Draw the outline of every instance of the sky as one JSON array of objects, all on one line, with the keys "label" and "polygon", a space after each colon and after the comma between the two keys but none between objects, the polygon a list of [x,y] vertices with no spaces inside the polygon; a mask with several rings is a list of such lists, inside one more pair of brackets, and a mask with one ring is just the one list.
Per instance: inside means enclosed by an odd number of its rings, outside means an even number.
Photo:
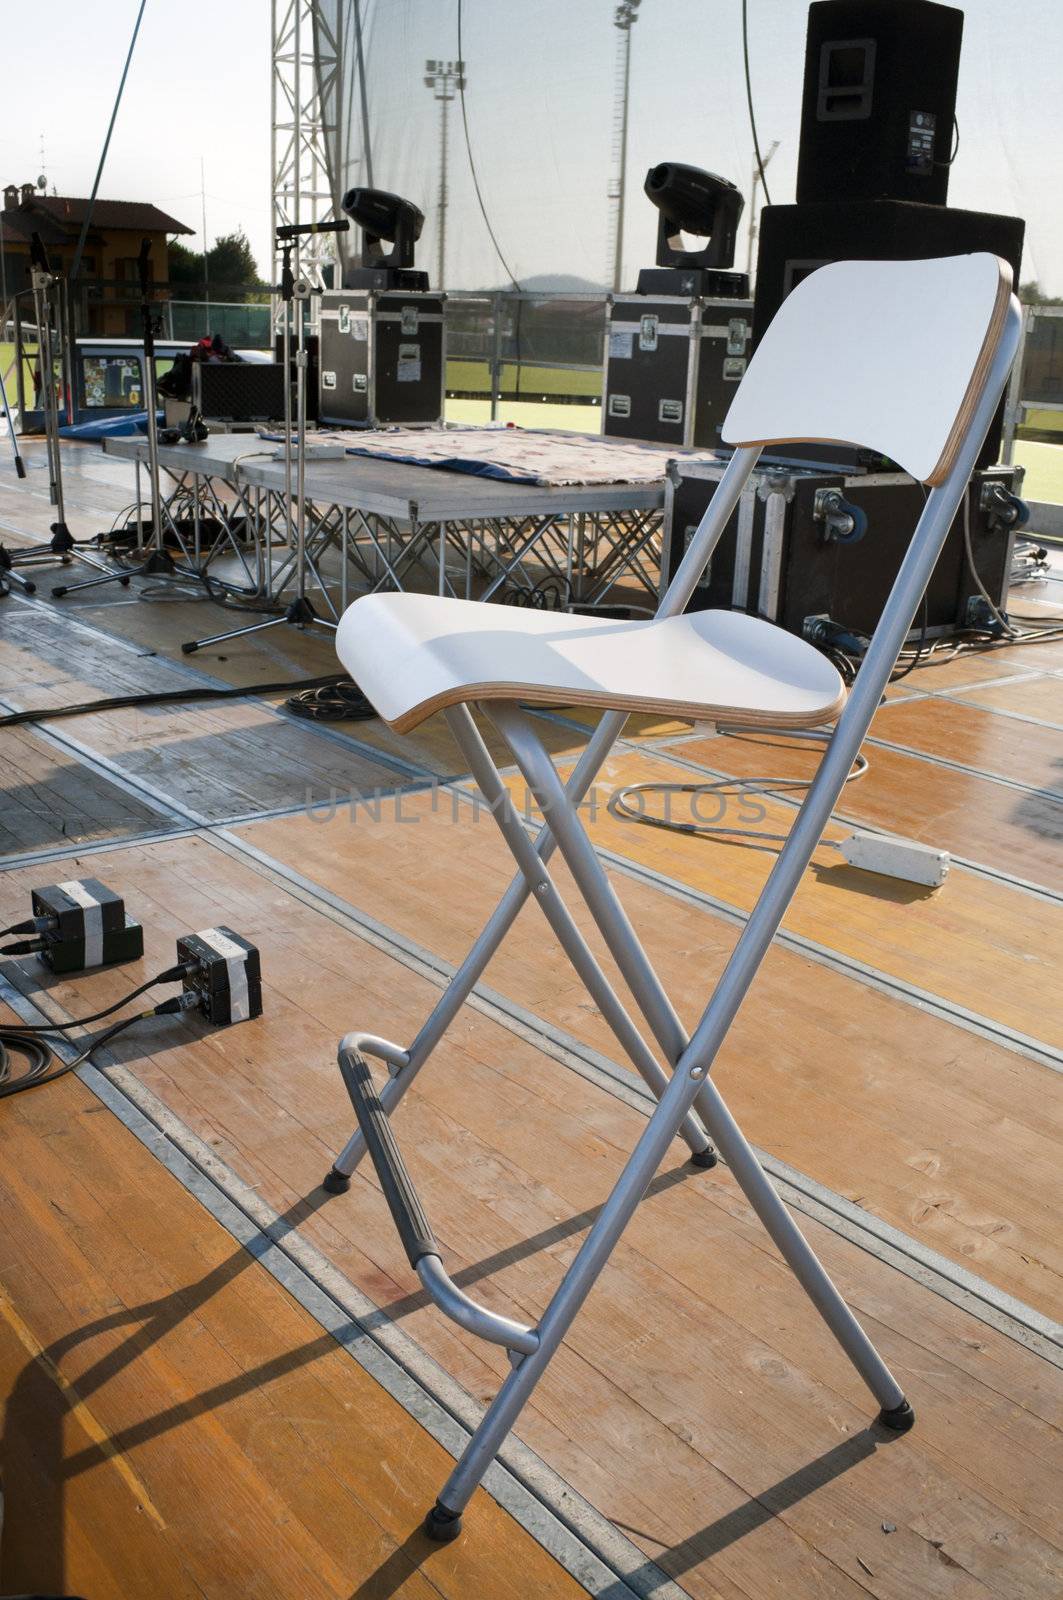
[{"label": "sky", "polygon": [[[202,249],[201,157],[208,240],[243,226],[261,269],[268,274],[270,218],[270,32],[268,0],[148,0],[100,188],[102,198],[151,201],[196,232],[185,244]],[[60,194],[89,195],[139,5],[133,0],[47,0],[47,28],[42,32],[42,10],[36,5],[5,6],[3,72],[3,131],[0,135],[0,183],[34,182],[41,171]]]},{"label": "sky", "polygon": [[[616,32],[610,24],[616,0],[464,0],[462,52],[468,63],[467,115],[484,200],[504,256],[518,278],[558,271],[604,281],[610,254],[608,203]],[[269,0],[149,0],[100,192],[104,197],[151,200],[194,229],[193,248],[202,245],[201,160],[208,239],[242,226],[268,276],[270,155]],[[1025,216],[1028,232],[1023,275],[1063,295],[1063,0],[968,0],[958,102],[961,143],[950,187],[950,204]],[[646,167],[662,159],[686,160],[731,177],[748,194],[752,153],[741,75],[740,0],[644,0],[632,39],[630,166],[625,252],[629,275],[652,260],[656,216],[639,192]],[[89,193],[135,16],[137,0],[48,0],[47,94],[41,94],[42,41],[33,7],[12,7],[6,22],[4,91],[3,182],[34,181],[41,170],[60,193]],[[410,195],[428,215],[419,264],[436,267],[439,108],[422,82],[424,58],[457,56],[456,0],[362,0],[369,65],[367,76],[376,184]],[[774,200],[794,197],[806,0],[748,0],[753,84],[762,147],[781,141],[767,174]],[[447,265],[448,286],[477,287],[507,281],[479,215],[457,108],[451,113]]]}]

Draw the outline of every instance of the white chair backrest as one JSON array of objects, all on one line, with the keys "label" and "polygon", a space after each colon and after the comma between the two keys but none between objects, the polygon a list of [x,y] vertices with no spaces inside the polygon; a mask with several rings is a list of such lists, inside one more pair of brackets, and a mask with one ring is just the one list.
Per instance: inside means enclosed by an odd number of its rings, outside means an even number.
[{"label": "white chair backrest", "polygon": [[727,415],[721,437],[730,445],[772,445],[800,441],[856,444],[883,453],[924,483],[942,483],[958,448],[1005,323],[1011,288],[1011,267],[992,254],[980,253],[912,261],[842,261],[816,269],[787,296],[758,346]]}]

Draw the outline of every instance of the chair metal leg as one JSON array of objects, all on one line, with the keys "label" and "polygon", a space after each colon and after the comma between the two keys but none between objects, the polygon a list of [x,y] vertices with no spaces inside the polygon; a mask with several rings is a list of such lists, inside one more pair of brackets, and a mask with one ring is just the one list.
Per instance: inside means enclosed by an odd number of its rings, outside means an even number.
[{"label": "chair metal leg", "polygon": [[[629,1058],[658,1098],[669,1081],[604,974],[559,894],[546,865],[523,826],[509,794],[467,707],[457,707],[444,712],[451,731],[470,764],[470,769],[534,897],[566,954]],[[695,1156],[704,1156],[710,1147],[704,1131],[694,1116],[683,1117],[679,1130]]]},{"label": "chair metal leg", "polygon": [[[689,1104],[704,1074],[694,1080],[687,1071],[677,1070],[613,1189],[539,1323],[537,1349],[517,1362],[488,1408],[444,1486],[425,1526],[432,1537],[449,1536],[480,1480],[506,1438],[607,1261],[667,1151],[684,1104]],[[914,1423],[914,1414],[897,1382],[849,1310],[770,1183],[712,1084],[705,1082],[715,1109],[708,1120],[710,1131],[762,1221],[880,1405],[879,1422],[895,1431],[904,1431]]]},{"label": "chair metal leg", "polygon": [[[461,707],[444,713],[456,738],[529,887],[572,965],[626,1054],[658,1099],[669,1081],[608,980],[572,918],[548,872],[542,856],[525,830],[467,708]],[[395,1072],[380,1093],[381,1106],[389,1115],[417,1071],[411,1055],[387,1044],[381,1053]],[[694,1114],[685,1114],[677,1131],[687,1144],[696,1165],[712,1167],[717,1158],[703,1127]],[[324,1184],[330,1192],[343,1192],[366,1146],[360,1132],[336,1161]]]},{"label": "chair metal leg", "polygon": [[528,721],[515,706],[499,702],[486,707],[489,715],[508,745],[545,818],[612,955],[669,1063],[677,1062],[690,1040],[644,949],[575,811],[570,805],[554,765]]},{"label": "chair metal leg", "polygon": [[[523,874],[519,872],[407,1051],[400,1051],[406,1063],[397,1069],[392,1062],[392,1076],[380,1093],[381,1102],[389,1112],[395,1108],[468,998],[528,898],[529,890]],[[745,448],[735,451],[679,567],[662,600],[658,613],[661,617],[682,613],[735,509],[761,453],[759,448]],[[566,794],[578,808],[628,719],[623,712],[607,712],[602,716],[566,785]],[[366,1152],[361,1133],[356,1130],[335,1160],[324,1185],[336,1193],[349,1187],[349,1179]],[[548,825],[542,828],[534,843],[543,861],[548,861],[556,845]]]},{"label": "chair metal leg", "polygon": [[[393,1111],[470,995],[531,893],[523,874],[518,872],[489,920],[406,1052],[404,1065],[395,1070],[379,1096],[387,1111]],[[566,791],[577,806],[581,802],[627,720],[625,713],[608,713],[602,718],[569,779]],[[356,1131],[333,1163],[325,1185],[334,1190],[342,1190],[366,1151],[360,1132]],[[543,827],[534,842],[543,862],[548,861],[556,845],[548,827]]]}]

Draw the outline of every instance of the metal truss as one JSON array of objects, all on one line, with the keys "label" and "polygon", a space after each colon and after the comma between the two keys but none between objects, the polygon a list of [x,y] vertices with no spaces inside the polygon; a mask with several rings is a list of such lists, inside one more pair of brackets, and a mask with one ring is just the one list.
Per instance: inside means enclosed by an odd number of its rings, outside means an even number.
[{"label": "metal truss", "polygon": [[[341,100],[343,2],[325,9],[312,0],[271,0],[272,75],[271,80],[271,163],[273,236],[280,225],[326,221],[335,215],[327,142],[336,132],[334,121]],[[326,234],[302,239],[297,259],[298,273],[319,289],[326,285],[324,268],[335,261],[333,237]],[[284,308],[276,295],[273,302],[273,328],[280,330]],[[335,24],[324,13],[334,10]]]}]

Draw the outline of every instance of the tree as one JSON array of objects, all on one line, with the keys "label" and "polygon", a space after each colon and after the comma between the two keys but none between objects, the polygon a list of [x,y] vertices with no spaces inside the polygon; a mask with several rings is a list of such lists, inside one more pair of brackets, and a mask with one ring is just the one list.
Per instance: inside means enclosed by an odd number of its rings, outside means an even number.
[{"label": "tree", "polygon": [[[268,285],[262,281],[247,238],[241,228],[234,232],[217,238],[206,255],[206,279],[211,297],[226,301],[260,300],[268,291]],[[204,294],[204,258],[202,252],[196,252],[179,243],[171,243],[168,253],[170,287],[175,299],[202,299]]]},{"label": "tree", "polygon": [[1025,305],[1034,305],[1039,304],[1056,305],[1063,304],[1063,299],[1052,296],[1042,289],[1037,279],[1020,284],[1019,293],[1019,299]]}]

